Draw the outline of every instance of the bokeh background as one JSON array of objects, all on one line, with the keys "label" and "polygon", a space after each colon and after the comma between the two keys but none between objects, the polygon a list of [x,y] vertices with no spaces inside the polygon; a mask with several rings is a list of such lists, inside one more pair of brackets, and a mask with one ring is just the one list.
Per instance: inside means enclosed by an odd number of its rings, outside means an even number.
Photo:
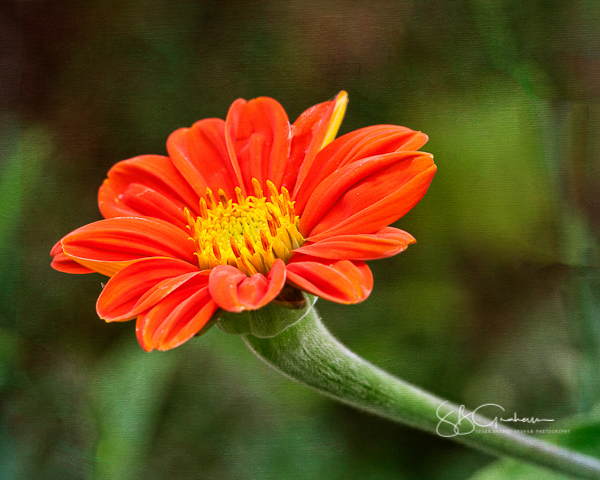
[{"label": "bokeh background", "polygon": [[[250,1],[130,0],[27,0],[0,3],[0,129],[0,289],[3,301],[0,311],[1,479],[87,479],[422,479],[516,478],[490,456],[338,404],[280,376],[254,357],[238,338],[215,329],[170,352],[145,354],[137,345],[132,323],[106,325],[94,312],[103,277],[65,275],[50,269],[49,249],[65,233],[99,218],[96,191],[114,162],[144,153],[166,154],[165,141],[171,131],[205,117],[224,117],[233,99],[269,95],[281,101],[292,121],[306,108],[347,89],[351,101],[341,133],[380,122],[404,125],[431,136],[424,150],[434,153],[439,170],[425,199],[395,225],[412,233],[419,242],[395,258],[371,263],[376,287],[366,303],[346,307],[319,300],[318,307],[331,331],[350,348],[383,369],[471,409],[485,403],[499,403],[511,414],[593,424],[573,444],[585,450],[600,443],[600,429],[589,414],[600,398],[600,280],[598,257],[600,221],[600,4],[593,0],[423,0]],[[530,471],[530,479],[550,477]]]}]

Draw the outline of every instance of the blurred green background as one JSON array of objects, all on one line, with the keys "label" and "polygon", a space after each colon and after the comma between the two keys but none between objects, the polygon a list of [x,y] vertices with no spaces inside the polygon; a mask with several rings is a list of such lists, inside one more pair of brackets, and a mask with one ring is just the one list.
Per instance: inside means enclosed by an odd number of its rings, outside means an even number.
[{"label": "blurred green background", "polygon": [[[171,131],[205,117],[224,117],[233,99],[270,95],[281,102],[292,120],[306,108],[347,89],[351,101],[341,133],[378,123],[400,124],[427,133],[431,140],[423,149],[434,154],[439,170],[424,201],[395,225],[412,233],[419,242],[395,258],[371,263],[375,278],[374,294],[360,306],[341,306],[319,300],[318,307],[329,329],[355,352],[393,374],[469,408],[493,402],[520,416],[560,419],[588,414],[600,398],[600,278],[598,254],[600,227],[600,5],[597,1],[516,0],[233,1],[102,0],[91,2],[30,0],[0,3],[0,98],[2,102],[0,153],[0,295],[0,393],[2,397],[0,447],[1,479],[89,479],[432,479],[493,478],[481,470],[495,459],[435,436],[403,427],[338,404],[283,378],[254,357],[239,340],[216,329],[170,352],[145,354],[136,343],[133,322],[107,325],[96,317],[94,305],[105,277],[65,275],[50,269],[49,248],[68,231],[101,218],[96,203],[97,189],[115,162],[144,153],[166,154],[165,142]],[[578,446],[599,445],[600,428]],[[497,478],[518,478],[499,469]]]}]

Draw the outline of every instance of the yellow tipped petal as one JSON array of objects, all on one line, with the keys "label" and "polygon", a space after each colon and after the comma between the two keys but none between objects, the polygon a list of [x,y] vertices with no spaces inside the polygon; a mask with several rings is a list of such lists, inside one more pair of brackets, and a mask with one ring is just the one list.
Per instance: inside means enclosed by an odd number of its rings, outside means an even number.
[{"label": "yellow tipped petal", "polygon": [[346,91],[342,91],[336,96],[334,111],[332,115],[328,129],[324,140],[322,145],[320,149],[322,149],[328,144],[332,142],[336,136],[341,124],[345,114],[346,109],[348,102],[348,96]]}]

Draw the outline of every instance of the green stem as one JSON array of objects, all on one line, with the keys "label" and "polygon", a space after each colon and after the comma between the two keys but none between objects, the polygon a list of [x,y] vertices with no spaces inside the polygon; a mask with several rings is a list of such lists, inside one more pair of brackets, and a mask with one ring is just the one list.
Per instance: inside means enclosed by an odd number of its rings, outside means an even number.
[{"label": "green stem", "polygon": [[495,429],[492,421],[438,398],[383,371],[355,355],[335,339],[322,324],[315,308],[311,306],[302,319],[277,335],[267,338],[260,338],[250,333],[243,334],[243,339],[253,352],[277,370],[294,380],[342,402],[401,423],[452,438],[457,441],[495,455],[512,457],[585,479],[600,479],[600,461],[596,459],[529,437],[517,431],[502,427]]}]

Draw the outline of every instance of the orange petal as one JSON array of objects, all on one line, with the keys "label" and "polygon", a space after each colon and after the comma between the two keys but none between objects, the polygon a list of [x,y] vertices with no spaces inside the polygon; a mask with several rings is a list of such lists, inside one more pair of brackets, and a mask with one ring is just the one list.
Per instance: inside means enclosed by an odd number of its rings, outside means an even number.
[{"label": "orange petal", "polygon": [[339,303],[350,304],[362,302],[368,297],[373,287],[373,278],[369,267],[363,261],[335,260],[321,259],[297,254],[286,267],[287,271],[287,281],[293,286],[311,294]]},{"label": "orange petal", "polygon": [[195,282],[200,282],[207,285],[209,270],[201,271],[195,268],[195,271],[183,274],[176,277],[168,278],[158,283],[140,297],[134,307],[134,312],[138,313],[146,310],[152,307],[172,292],[193,279],[197,276],[206,277],[193,280]]},{"label": "orange petal", "polygon": [[301,114],[292,126],[291,131],[292,138],[289,159],[285,171],[282,184],[291,192],[303,182],[305,176],[310,169],[318,152],[334,139],[344,115],[348,99],[346,92],[341,91],[334,100],[315,105]]},{"label": "orange petal", "polygon": [[409,244],[417,242],[409,233],[392,227],[386,227],[373,234],[341,235],[330,237],[315,243],[306,242],[302,247],[295,250],[295,252],[322,258],[333,259],[364,260],[371,260],[389,257],[401,252],[405,250]]},{"label": "orange petal", "polygon": [[84,226],[67,235],[62,241],[64,253],[83,266],[105,275],[111,276],[126,266],[140,259],[150,257],[166,257],[179,259],[195,265],[194,248],[185,231],[173,225],[158,219],[131,217],[123,217],[103,220]]},{"label": "orange petal", "polygon": [[[228,111],[225,123],[225,137],[228,154],[233,166],[238,183],[241,188],[244,195],[247,195],[246,187],[244,182],[236,152],[235,145],[235,133],[237,130],[241,115],[247,103],[245,99],[240,98],[233,102]],[[251,193],[252,189],[249,190]]]},{"label": "orange petal", "polygon": [[119,197],[122,203],[128,206],[137,213],[133,216],[145,216],[157,218],[178,226],[180,229],[185,229],[188,223],[184,214],[184,205],[176,203],[173,199],[166,196],[146,186],[132,182],[128,187]]},{"label": "orange petal", "polygon": [[389,125],[378,125],[360,129],[340,137],[319,152],[315,161],[307,173],[301,188],[294,199],[296,212],[301,214],[313,190],[328,176],[336,170],[348,164],[368,157],[401,151],[416,151],[428,141],[427,135],[404,127]]},{"label": "orange petal", "polygon": [[227,117],[226,124],[226,134],[231,156],[236,159],[247,191],[252,191],[252,179],[256,178],[263,187],[269,179],[279,188],[288,157],[290,148],[290,124],[286,113],[282,106],[276,100],[266,97],[262,97],[246,102],[240,99],[233,104]]},{"label": "orange petal", "polygon": [[307,204],[300,221],[300,231],[308,241],[314,242],[336,235],[373,233],[397,220],[409,211],[425,194],[435,172],[436,167],[430,154],[419,152],[399,152],[360,160],[347,165],[338,170],[325,179],[316,189]]},{"label": "orange petal", "polygon": [[218,307],[211,298],[207,284],[207,276],[198,275],[168,295],[152,308],[139,315],[136,324],[136,332],[139,343],[144,350],[150,351],[154,348],[161,350],[167,350],[177,347],[197,334],[210,319]]},{"label": "orange petal", "polygon": [[94,273],[94,271],[79,264],[71,259],[62,252],[54,256],[54,257],[51,263],[51,267],[58,271],[66,273],[77,274],[81,274]]},{"label": "orange petal", "polygon": [[63,253],[62,243],[62,239],[55,243],[50,252],[51,257],[55,257],[60,254]]},{"label": "orange petal", "polygon": [[[312,193],[300,219],[300,231],[306,238],[318,222],[343,195],[355,185],[372,175],[396,164],[411,160],[414,156],[420,154],[414,151],[407,153],[397,153],[365,158],[352,163],[334,172],[318,185]],[[350,232],[354,233],[373,233],[371,232]]]},{"label": "orange petal", "polygon": [[260,273],[248,277],[236,268],[228,265],[221,265],[212,269],[209,279],[209,288],[214,301],[222,308],[231,312],[240,312],[244,310],[255,310],[269,303],[279,294],[285,283],[286,273],[285,265],[282,260],[277,259],[266,277]]},{"label": "orange petal", "polygon": [[[160,195],[182,210],[185,205],[197,214],[199,198],[182,175],[177,170],[169,158],[156,155],[144,155],[120,162],[113,166],[108,173],[108,177],[100,188],[98,198],[100,210],[105,218],[109,218],[121,216],[143,216],[151,214],[139,211],[130,203],[131,195],[126,194],[132,184],[143,186]],[[165,219],[155,210],[153,216]]]},{"label": "orange petal", "polygon": [[[153,306],[173,290],[192,277],[201,273],[198,269],[189,263],[181,260],[160,258],[151,258],[141,260],[126,267],[117,273],[110,279],[97,300],[97,312],[100,317],[108,322],[129,320],[136,317],[141,312]],[[139,302],[144,298],[146,302]],[[152,292],[155,295],[147,295]]]},{"label": "orange petal", "polygon": [[105,179],[98,192],[98,202],[100,210],[104,218],[109,218],[129,216],[144,216],[135,210],[121,201],[118,194],[111,185],[108,179]]},{"label": "orange petal", "polygon": [[51,250],[50,254],[53,259],[51,265],[51,267],[58,271],[65,272],[63,273],[81,274],[94,273],[94,271],[79,264],[64,254],[62,246],[62,239],[56,243]]},{"label": "orange petal", "polygon": [[225,139],[225,123],[222,119],[209,118],[197,122],[190,128],[181,128],[172,133],[167,140],[167,150],[175,166],[199,196],[204,197],[206,193],[206,188],[210,187],[215,193],[221,187],[229,197],[234,198],[235,192],[234,188],[237,184],[235,167],[229,155]]}]

